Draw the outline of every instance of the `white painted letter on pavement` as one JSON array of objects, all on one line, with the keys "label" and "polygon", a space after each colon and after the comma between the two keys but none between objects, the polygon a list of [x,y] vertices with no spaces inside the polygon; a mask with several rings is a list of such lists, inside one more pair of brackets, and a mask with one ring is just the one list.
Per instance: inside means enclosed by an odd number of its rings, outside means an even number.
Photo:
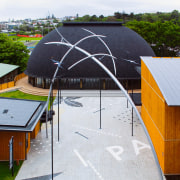
[{"label": "white painted letter on pavement", "polygon": [[123,152],[124,151],[122,147],[120,146],[109,146],[111,147],[107,147],[106,150],[111,153],[114,158],[118,161],[122,160],[120,156]]},{"label": "white painted letter on pavement", "polygon": [[132,140],[132,142],[135,152],[136,156],[139,155],[140,151],[141,150],[146,148],[150,149],[150,146],[137,140]]}]

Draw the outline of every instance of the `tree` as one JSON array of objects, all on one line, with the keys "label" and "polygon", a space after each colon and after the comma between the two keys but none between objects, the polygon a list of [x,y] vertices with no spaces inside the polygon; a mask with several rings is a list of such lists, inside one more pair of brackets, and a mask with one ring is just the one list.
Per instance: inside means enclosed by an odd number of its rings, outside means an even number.
[{"label": "tree", "polygon": [[130,16],[130,19],[133,19],[134,17],[134,13],[132,11],[129,16]]},{"label": "tree", "polygon": [[156,55],[162,57],[162,56],[166,57],[165,56],[169,57],[176,56],[176,51],[180,51],[180,44],[179,46],[180,38],[180,26],[177,24],[175,24],[171,21],[160,22],[156,22],[152,23],[143,21],[131,21],[127,23],[126,22],[126,26],[132,29],[142,36],[152,47]]},{"label": "tree", "polygon": [[29,56],[29,51],[23,43],[19,42],[15,42],[9,38],[6,34],[0,33],[0,63],[5,63],[9,64],[18,65],[20,66],[20,71],[23,72],[26,68],[27,63]]},{"label": "tree", "polygon": [[107,21],[116,21],[116,18],[113,16],[108,16],[106,20]]},{"label": "tree", "polygon": [[177,10],[173,10],[175,11],[172,11],[171,15],[171,19],[175,19],[177,22],[179,20],[180,16],[179,12]]},{"label": "tree", "polygon": [[104,17],[105,16],[101,15],[100,14],[99,19],[103,19]]},{"label": "tree", "polygon": [[98,19],[99,18],[95,15],[92,15],[89,20],[90,21],[97,21]]},{"label": "tree", "polygon": [[114,15],[115,18],[118,19],[122,19],[123,17],[121,13],[119,12],[115,12]]},{"label": "tree", "polygon": [[82,17],[82,21],[87,22],[89,21],[90,17],[89,15],[85,15]]}]

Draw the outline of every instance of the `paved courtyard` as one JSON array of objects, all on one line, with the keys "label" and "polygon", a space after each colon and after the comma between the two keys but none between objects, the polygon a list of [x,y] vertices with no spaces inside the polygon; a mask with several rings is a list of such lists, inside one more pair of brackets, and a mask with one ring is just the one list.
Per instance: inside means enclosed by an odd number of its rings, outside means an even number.
[{"label": "paved courtyard", "polygon": [[[99,97],[63,97],[62,103],[60,105],[60,140],[58,143],[58,120],[57,115],[58,110],[57,99],[55,102],[54,109],[55,111],[54,122],[54,180],[158,180],[159,176],[155,162],[149,144],[139,121],[134,112],[134,136],[131,136],[132,118],[132,110],[130,104],[127,109],[127,99],[124,97],[102,97],[102,129],[100,129],[99,101]],[[43,179],[41,180],[51,179],[51,125],[48,123],[48,138],[46,138],[46,133],[45,124],[43,124],[41,132],[38,135],[36,139],[31,141],[31,148],[26,161],[24,161],[23,165],[16,178],[16,180],[29,179]]]}]

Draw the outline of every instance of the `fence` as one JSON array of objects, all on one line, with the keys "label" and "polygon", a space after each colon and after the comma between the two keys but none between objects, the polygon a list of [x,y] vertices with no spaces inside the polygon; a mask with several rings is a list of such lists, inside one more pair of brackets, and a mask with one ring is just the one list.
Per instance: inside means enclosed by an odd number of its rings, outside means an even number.
[{"label": "fence", "polygon": [[14,78],[14,83],[15,85],[17,81],[25,77],[26,76],[28,76],[26,74],[22,73],[18,75]]},{"label": "fence", "polygon": [[0,84],[0,90],[6,89],[9,88],[16,86],[15,85],[14,81],[11,81],[11,82]]}]

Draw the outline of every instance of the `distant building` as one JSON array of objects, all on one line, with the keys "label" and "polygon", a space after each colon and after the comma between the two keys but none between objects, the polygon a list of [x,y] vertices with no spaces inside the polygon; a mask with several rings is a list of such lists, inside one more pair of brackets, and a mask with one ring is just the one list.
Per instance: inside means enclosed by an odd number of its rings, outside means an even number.
[{"label": "distant building", "polygon": [[4,31],[7,27],[5,23],[1,22],[0,25],[0,29],[3,33],[3,29]]},{"label": "distant building", "polygon": [[13,30],[13,29],[18,27],[18,24],[16,23],[8,23],[7,25],[9,30]]},{"label": "distant building", "polygon": [[15,65],[0,63],[0,84],[6,83],[14,80],[15,76],[18,75],[18,70],[19,66]]}]

